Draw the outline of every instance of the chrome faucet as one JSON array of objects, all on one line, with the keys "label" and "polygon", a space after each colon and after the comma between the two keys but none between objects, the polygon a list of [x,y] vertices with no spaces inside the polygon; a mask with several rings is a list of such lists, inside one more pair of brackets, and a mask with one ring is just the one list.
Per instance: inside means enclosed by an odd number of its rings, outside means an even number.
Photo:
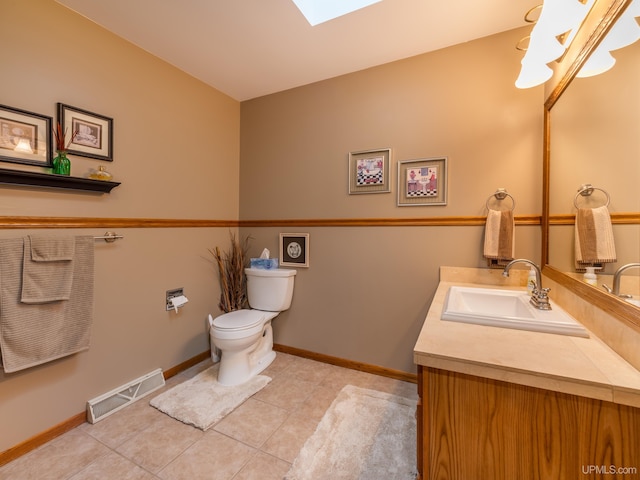
[{"label": "chrome faucet", "polygon": [[617,269],[614,274],[613,279],[613,286],[614,287],[610,288],[606,285],[602,285],[606,290],[614,295],[625,298],[631,298],[631,295],[621,294],[620,291],[620,278],[623,272],[628,269],[636,267],[636,268],[640,268],[640,263],[631,263],[622,266]]},{"label": "chrome faucet", "polygon": [[526,263],[532,266],[536,273],[536,279],[530,302],[536,309],[543,310],[551,310],[551,307],[548,296],[549,288],[542,288],[542,283],[541,279],[542,277],[540,267],[533,262],[527,259],[514,259],[505,266],[503,272],[503,277],[509,277],[509,271],[514,264],[519,263]]}]

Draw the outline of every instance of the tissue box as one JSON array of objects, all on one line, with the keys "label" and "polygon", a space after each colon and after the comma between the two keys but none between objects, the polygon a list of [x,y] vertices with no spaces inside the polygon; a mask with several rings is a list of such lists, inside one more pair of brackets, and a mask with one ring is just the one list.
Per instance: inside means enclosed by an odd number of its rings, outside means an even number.
[{"label": "tissue box", "polygon": [[258,269],[274,269],[278,268],[278,258],[270,258],[266,259],[258,258],[250,258],[250,267]]}]

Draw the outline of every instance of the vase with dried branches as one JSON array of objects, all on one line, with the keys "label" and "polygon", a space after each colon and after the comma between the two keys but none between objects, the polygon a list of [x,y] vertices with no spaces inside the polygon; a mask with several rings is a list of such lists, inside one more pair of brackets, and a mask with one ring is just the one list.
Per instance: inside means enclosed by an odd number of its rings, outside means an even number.
[{"label": "vase with dried branches", "polygon": [[68,143],[65,142],[67,130],[62,128],[61,124],[57,122],[57,127],[53,130],[56,146],[57,155],[53,160],[53,168],[52,172],[55,174],[64,175],[70,175],[70,160],[66,157],[68,148],[75,138],[78,132],[77,131],[73,133]]},{"label": "vase with dried branches", "polygon": [[217,265],[221,292],[219,306],[220,310],[226,313],[236,310],[242,309],[248,306],[248,302],[246,290],[246,278],[244,270],[248,263],[248,249],[250,237],[248,237],[241,241],[232,233],[230,233],[231,240],[229,250],[222,253],[219,247],[210,250]]}]

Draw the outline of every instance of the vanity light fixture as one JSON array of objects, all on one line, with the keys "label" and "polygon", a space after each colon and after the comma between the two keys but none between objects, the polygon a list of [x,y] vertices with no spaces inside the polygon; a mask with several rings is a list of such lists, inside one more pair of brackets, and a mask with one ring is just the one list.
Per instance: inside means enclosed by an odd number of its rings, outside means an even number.
[{"label": "vanity light fixture", "polygon": [[604,38],[598,47],[593,51],[576,76],[581,78],[593,76],[603,73],[612,68],[616,61],[610,52],[630,45],[640,39],[640,27],[637,20],[640,15],[640,0],[634,0],[623,13]]},{"label": "vanity light fixture", "polygon": [[292,0],[305,17],[311,26],[314,26],[369,6],[382,1],[380,0]]},{"label": "vanity light fixture", "polygon": [[[517,88],[530,88],[546,82],[552,76],[553,70],[547,65],[562,56],[570,43],[576,31],[588,12],[595,0],[587,0],[583,3],[579,0],[544,0],[539,17],[534,26],[530,36],[529,45],[521,62],[522,66],[519,76],[515,83]],[[528,18],[532,8],[525,17],[526,21],[531,22]],[[564,44],[559,40],[563,38]]]}]

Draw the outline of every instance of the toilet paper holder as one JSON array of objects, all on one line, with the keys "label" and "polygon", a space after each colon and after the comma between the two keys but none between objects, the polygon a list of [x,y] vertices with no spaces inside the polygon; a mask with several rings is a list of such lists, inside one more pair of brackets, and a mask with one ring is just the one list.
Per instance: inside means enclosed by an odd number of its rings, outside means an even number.
[{"label": "toilet paper holder", "polygon": [[182,288],[179,289],[169,290],[166,293],[166,311],[174,310],[178,313],[178,308],[183,307],[188,301],[187,297],[185,296]]}]

